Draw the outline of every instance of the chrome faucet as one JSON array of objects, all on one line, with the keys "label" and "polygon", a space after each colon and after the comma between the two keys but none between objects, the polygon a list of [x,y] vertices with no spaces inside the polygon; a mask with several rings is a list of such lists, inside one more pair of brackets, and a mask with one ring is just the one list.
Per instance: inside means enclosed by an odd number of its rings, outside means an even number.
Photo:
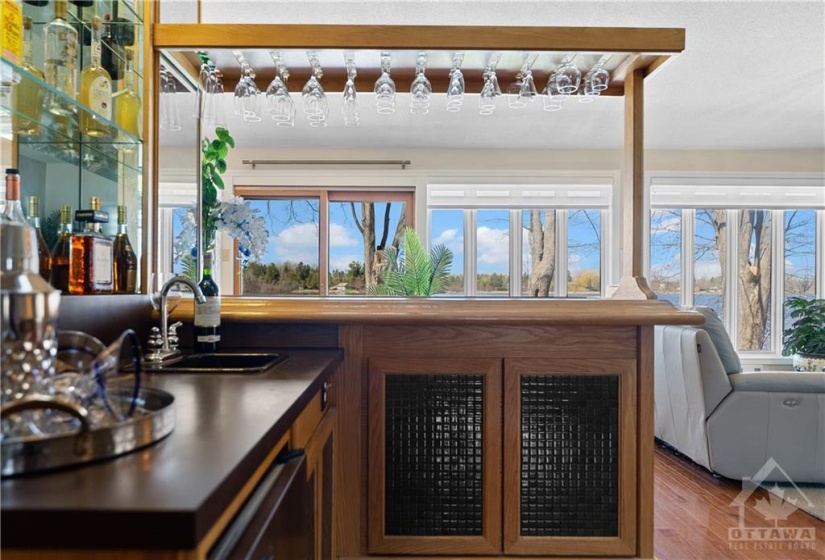
[{"label": "chrome faucet", "polygon": [[188,286],[192,291],[197,302],[201,303],[205,303],[206,299],[202,292],[195,282],[184,276],[176,275],[167,281],[162,287],[160,291],[160,336],[162,343],[159,348],[153,348],[146,356],[146,361],[159,362],[177,354],[179,350],[170,348],[169,342],[167,305],[168,293],[174,284],[180,283]]}]

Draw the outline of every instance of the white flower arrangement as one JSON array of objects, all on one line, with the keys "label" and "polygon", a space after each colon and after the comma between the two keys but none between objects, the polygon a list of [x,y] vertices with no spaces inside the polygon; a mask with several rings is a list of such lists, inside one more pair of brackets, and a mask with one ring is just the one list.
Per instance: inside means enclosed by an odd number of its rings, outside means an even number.
[{"label": "white flower arrangement", "polygon": [[[259,215],[259,211],[250,207],[242,197],[232,196],[211,210],[216,228],[225,232],[238,242],[239,253],[238,258],[241,262],[242,267],[246,267],[251,260],[263,258],[267,250],[269,242],[269,233],[265,226],[264,218]],[[176,263],[187,254],[194,254],[194,249],[196,242],[196,226],[194,217],[195,209],[190,209],[181,220],[183,228],[176,238],[174,243],[173,256]]]}]

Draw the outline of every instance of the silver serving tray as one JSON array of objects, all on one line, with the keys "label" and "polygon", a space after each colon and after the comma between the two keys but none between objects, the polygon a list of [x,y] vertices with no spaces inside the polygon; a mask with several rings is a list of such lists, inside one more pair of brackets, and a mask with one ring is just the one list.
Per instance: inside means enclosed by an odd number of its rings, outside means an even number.
[{"label": "silver serving tray", "polygon": [[30,397],[3,407],[3,414],[27,410],[49,408],[61,410],[78,418],[82,424],[78,432],[47,437],[30,436],[22,438],[4,440],[0,445],[0,475],[6,477],[42,471],[116,457],[149,445],[169,435],[175,427],[174,397],[168,392],[152,388],[141,388],[139,394],[139,404],[145,411],[142,415],[114,425],[94,428],[89,426],[86,410],[53,397]]}]

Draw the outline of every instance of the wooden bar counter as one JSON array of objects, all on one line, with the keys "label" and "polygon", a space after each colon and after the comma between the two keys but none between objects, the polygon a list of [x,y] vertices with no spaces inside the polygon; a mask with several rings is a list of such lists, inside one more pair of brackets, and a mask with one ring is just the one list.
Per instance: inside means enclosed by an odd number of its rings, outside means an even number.
[{"label": "wooden bar counter", "polygon": [[[463,556],[653,557],[653,326],[657,324],[702,324],[700,314],[676,310],[668,302],[605,300],[531,300],[324,298],[225,298],[222,308],[223,332],[235,340],[266,346],[287,332],[330,346],[334,335],[345,354],[332,391],[338,406],[334,466],[334,556],[345,558],[388,555],[417,556]],[[174,318],[188,321],[192,306],[183,301]]]}]

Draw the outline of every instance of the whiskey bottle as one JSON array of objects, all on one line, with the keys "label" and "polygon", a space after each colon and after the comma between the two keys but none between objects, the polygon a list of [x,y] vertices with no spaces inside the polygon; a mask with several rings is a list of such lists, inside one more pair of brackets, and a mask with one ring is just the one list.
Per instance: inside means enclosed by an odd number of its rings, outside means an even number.
[{"label": "whiskey bottle", "polygon": [[91,63],[81,72],[81,93],[80,100],[82,104],[91,109],[92,113],[83,111],[80,116],[80,124],[81,132],[89,136],[98,137],[108,136],[110,132],[110,126],[100,119],[112,120],[112,79],[110,75],[101,65],[100,17],[94,16],[92,25]]},{"label": "whiskey bottle", "polygon": [[75,213],[75,220],[85,224],[84,230],[72,236],[69,263],[69,294],[94,294],[113,293],[113,241],[103,235],[100,231],[100,223],[108,223],[108,213],[100,211],[100,198],[92,196],[89,210],[80,210]]},{"label": "whiskey bottle", "polygon": [[218,351],[220,339],[220,308],[221,304],[218,286],[212,278],[212,263],[213,259],[211,251],[204,254],[204,263],[203,278],[198,285],[206,299],[206,303],[199,303],[195,300],[194,329],[194,347],[196,353],[213,353]]},{"label": "whiskey bottle", "polygon": [[[16,111],[14,122],[14,131],[23,136],[34,136],[40,133],[41,129],[40,124],[42,116],[44,89],[28,76],[24,76],[21,81],[13,90],[15,98],[14,104]],[[45,81],[45,74],[32,64],[32,18],[25,16],[23,20],[22,66],[25,71],[39,79]]]},{"label": "whiskey bottle", "polygon": [[71,206],[63,205],[60,211],[60,224],[58,232],[58,238],[51,252],[52,259],[51,268],[50,282],[53,287],[60,290],[64,293],[69,293],[69,278],[72,226],[72,217]]},{"label": "whiskey bottle", "polygon": [[78,49],[78,33],[66,20],[67,12],[67,0],[55,0],[55,19],[46,26],[45,31],[46,44],[45,49],[45,70],[46,82],[51,86],[65,95],[68,99],[56,94],[49,94],[47,102],[49,111],[58,115],[71,115],[74,111],[74,104],[70,101],[76,98],[76,89]]},{"label": "whiskey bottle", "polygon": [[39,265],[39,274],[47,281],[49,281],[51,268],[51,257],[49,249],[46,244],[40,225],[40,219],[39,200],[37,196],[28,196],[27,221],[36,231],[38,257]]},{"label": "whiskey bottle", "polygon": [[119,127],[136,137],[140,138],[140,126],[141,100],[135,90],[135,74],[133,68],[134,51],[130,49],[126,49],[126,67],[124,91],[118,94],[115,109],[115,120]]},{"label": "whiskey bottle", "polygon": [[114,256],[114,293],[132,293],[136,292],[138,261],[128,237],[127,230],[127,210],[126,206],[118,206],[118,214],[117,218],[118,230],[114,240],[113,252]]}]

